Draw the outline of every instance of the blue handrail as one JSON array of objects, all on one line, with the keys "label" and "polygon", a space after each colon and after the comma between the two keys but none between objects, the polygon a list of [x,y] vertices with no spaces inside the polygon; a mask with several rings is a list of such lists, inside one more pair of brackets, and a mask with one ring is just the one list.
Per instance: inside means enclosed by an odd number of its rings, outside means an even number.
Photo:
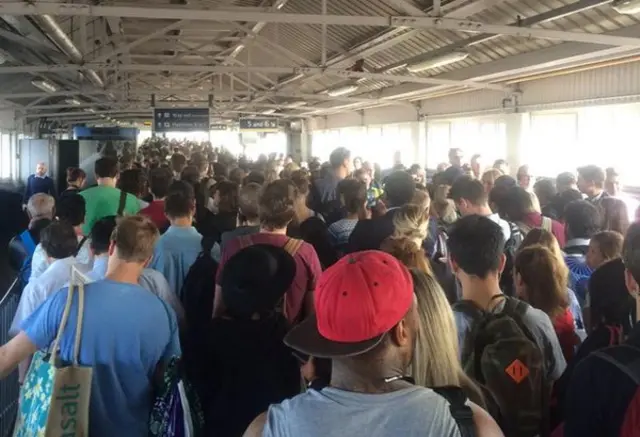
[{"label": "blue handrail", "polygon": [[[11,435],[13,431],[14,422],[18,408],[19,392],[19,387],[18,372],[14,371],[12,374],[0,382],[0,437],[7,437]],[[0,301],[0,345],[6,344],[9,340],[9,330],[18,306],[23,283],[17,277],[11,285]]]}]

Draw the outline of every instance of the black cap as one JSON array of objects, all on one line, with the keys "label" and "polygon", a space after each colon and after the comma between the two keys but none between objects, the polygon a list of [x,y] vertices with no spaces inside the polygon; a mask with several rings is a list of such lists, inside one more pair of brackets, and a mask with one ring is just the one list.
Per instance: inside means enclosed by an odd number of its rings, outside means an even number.
[{"label": "black cap", "polygon": [[226,311],[231,317],[250,317],[254,314],[274,310],[293,282],[296,271],[296,264],[294,258],[283,248],[265,244],[257,244],[245,248],[236,253],[225,263],[221,278],[221,287],[222,297]]}]

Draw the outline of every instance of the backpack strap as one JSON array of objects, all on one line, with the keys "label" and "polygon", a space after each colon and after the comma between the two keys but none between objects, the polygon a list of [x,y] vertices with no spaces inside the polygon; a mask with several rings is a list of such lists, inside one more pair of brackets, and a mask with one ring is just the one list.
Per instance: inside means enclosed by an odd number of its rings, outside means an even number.
[{"label": "backpack strap", "polygon": [[517,222],[516,224],[519,229],[521,234],[524,236],[526,236],[533,228],[523,222]]},{"label": "backpack strap", "polygon": [[83,236],[83,237],[79,243],[76,250],[74,254],[74,257],[77,257],[80,251],[87,240],[88,238],[88,236]]},{"label": "backpack strap", "polygon": [[473,412],[470,406],[466,404],[467,397],[460,387],[448,386],[444,387],[432,388],[435,392],[446,399],[450,405],[449,407],[451,415],[456,422],[460,432],[461,437],[476,437],[475,426],[473,418]]},{"label": "backpack strap", "polygon": [[640,348],[639,348],[626,344],[594,352],[594,355],[612,364],[627,375],[636,385],[640,385]]},{"label": "backpack strap", "polygon": [[241,250],[252,245],[253,243],[252,239],[251,239],[250,235],[243,235],[239,237],[238,238],[239,246],[239,250]]},{"label": "backpack strap", "polygon": [[116,215],[119,216],[123,216],[124,212],[126,206],[127,194],[125,191],[121,190],[120,193],[118,210]]},{"label": "backpack strap", "polygon": [[294,258],[298,251],[301,247],[303,243],[303,240],[291,238],[289,238],[283,247],[286,252]]},{"label": "backpack strap", "polygon": [[548,232],[552,233],[552,223],[553,225],[552,219],[551,219],[547,217],[543,216],[542,219],[541,227]]}]

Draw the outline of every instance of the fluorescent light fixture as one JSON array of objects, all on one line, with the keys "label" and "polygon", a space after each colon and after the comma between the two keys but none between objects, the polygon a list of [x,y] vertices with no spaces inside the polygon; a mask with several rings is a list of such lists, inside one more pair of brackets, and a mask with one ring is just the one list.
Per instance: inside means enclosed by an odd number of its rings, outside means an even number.
[{"label": "fluorescent light fixture", "polygon": [[282,9],[285,5],[287,1],[288,0],[276,0],[276,1],[273,6],[278,10]]},{"label": "fluorescent light fixture", "polygon": [[65,99],[65,103],[66,103],[70,105],[74,105],[78,106],[81,105],[82,102],[80,100],[73,98],[67,98],[69,99]]},{"label": "fluorescent light fixture", "polygon": [[274,109],[269,109],[262,111],[262,114],[273,114],[277,111]]},{"label": "fluorescent light fixture", "polygon": [[618,1],[614,1],[612,5],[613,9],[617,12],[621,14],[636,14],[640,13],[640,0],[620,0]]},{"label": "fluorescent light fixture", "polygon": [[346,86],[345,86],[329,90],[327,94],[330,96],[335,97],[341,96],[355,92],[358,88],[358,86],[356,85],[348,85]]},{"label": "fluorescent light fixture", "polygon": [[50,82],[46,80],[40,79],[36,79],[31,82],[33,86],[34,86],[46,92],[53,93],[57,91],[58,90],[57,86]]},{"label": "fluorescent light fixture", "polygon": [[407,70],[413,73],[420,72],[426,70],[440,67],[461,61],[465,59],[470,55],[466,52],[453,52],[448,54],[436,57],[414,64],[407,66]]},{"label": "fluorescent light fixture", "polygon": [[406,68],[407,67],[407,63],[404,63],[399,65],[391,67],[390,67],[384,70],[383,73],[389,73]]}]

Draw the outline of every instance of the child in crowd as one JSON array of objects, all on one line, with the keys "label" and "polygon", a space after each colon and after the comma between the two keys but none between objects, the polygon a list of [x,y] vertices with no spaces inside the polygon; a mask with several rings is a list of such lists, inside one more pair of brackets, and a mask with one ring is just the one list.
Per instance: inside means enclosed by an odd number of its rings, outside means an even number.
[{"label": "child in crowd", "polygon": [[604,231],[594,235],[591,239],[586,257],[587,265],[593,270],[610,261],[618,258],[621,256],[623,241],[623,237],[620,233],[613,231]]}]

